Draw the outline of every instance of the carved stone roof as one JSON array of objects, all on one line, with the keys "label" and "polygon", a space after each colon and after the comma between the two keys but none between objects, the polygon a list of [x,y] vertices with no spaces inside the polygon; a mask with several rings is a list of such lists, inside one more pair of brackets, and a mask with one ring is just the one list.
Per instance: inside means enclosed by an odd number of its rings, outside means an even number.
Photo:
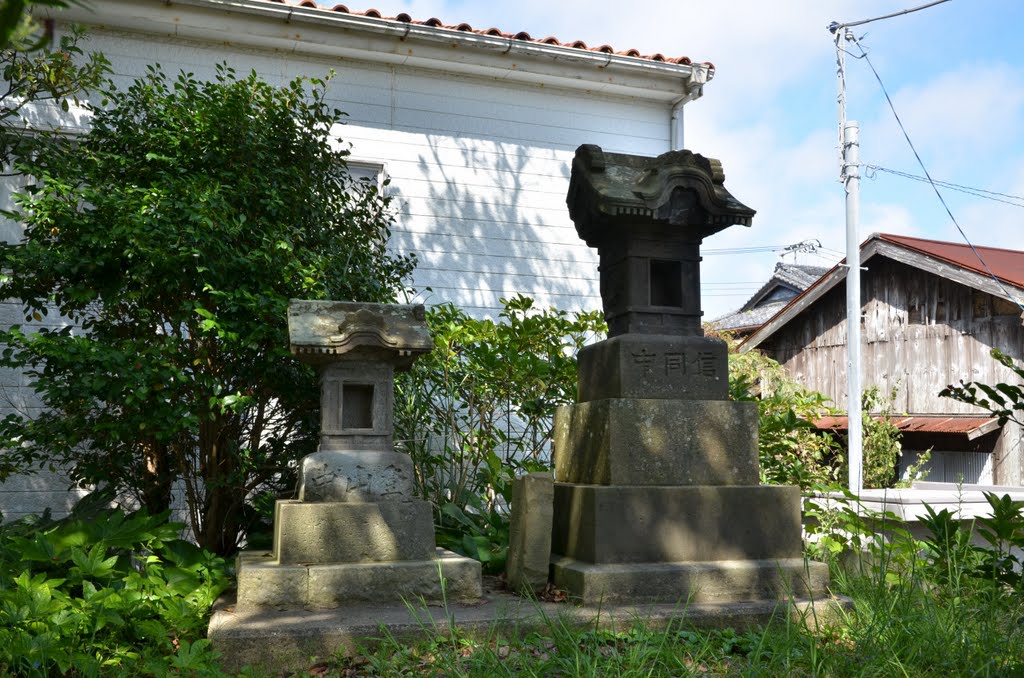
[{"label": "carved stone roof", "polygon": [[738,201],[724,186],[725,175],[720,162],[686,150],[672,151],[653,158],[649,157],[605,152],[597,145],[583,145],[578,148],[573,162],[567,204],[578,233],[591,247],[599,246],[595,238],[609,226],[658,222],[683,227],[702,238],[734,224],[750,226],[755,211]]},{"label": "carved stone roof", "polygon": [[360,359],[378,360],[392,363],[399,368],[408,367],[416,357],[433,349],[434,345],[425,322],[425,308],[421,305],[382,304],[328,301],[290,300],[288,310],[290,351],[305,363],[324,364],[341,360]]}]

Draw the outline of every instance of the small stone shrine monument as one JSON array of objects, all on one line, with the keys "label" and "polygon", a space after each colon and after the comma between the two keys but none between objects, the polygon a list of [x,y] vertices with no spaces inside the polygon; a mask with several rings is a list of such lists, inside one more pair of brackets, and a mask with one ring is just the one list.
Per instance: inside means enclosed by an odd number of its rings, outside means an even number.
[{"label": "small stone shrine monument", "polygon": [[552,546],[552,583],[586,604],[604,601],[719,602],[762,601],[824,592],[828,569],[819,563],[806,568],[802,557],[800,492],[797,487],[759,486],[756,404],[728,400],[727,348],[722,341],[702,336],[699,279],[699,247],[702,239],[733,224],[750,225],[754,212],[726,191],[721,163],[684,150],[670,152],[654,158],[603,152],[598,146],[582,145],[575,154],[567,203],[579,236],[599,251],[601,292],[609,338],[585,348],[579,354],[578,404],[560,407],[555,418],[554,447],[555,477]]},{"label": "small stone shrine monument", "polygon": [[414,498],[412,458],[394,450],[392,414],[395,370],[408,369],[416,357],[433,349],[422,306],[316,301],[291,301],[288,312],[291,351],[301,360],[318,367],[321,375],[321,433],[319,449],[302,460],[297,500],[277,501],[275,512],[273,552],[245,552],[239,557],[237,609],[284,608],[326,608],[356,602],[380,603],[478,599],[481,594],[481,570],[479,562],[436,548],[430,503]]}]

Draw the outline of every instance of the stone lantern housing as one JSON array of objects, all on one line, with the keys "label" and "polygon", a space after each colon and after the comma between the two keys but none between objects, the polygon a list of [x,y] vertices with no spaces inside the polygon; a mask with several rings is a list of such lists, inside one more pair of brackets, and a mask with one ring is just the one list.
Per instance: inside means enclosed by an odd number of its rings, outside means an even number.
[{"label": "stone lantern housing", "polygon": [[754,213],[725,190],[721,163],[688,151],[673,151],[654,158],[603,152],[599,147],[584,145],[575,154],[567,203],[580,237],[599,251],[601,295],[610,336],[580,351],[577,403],[558,408],[554,424],[554,489],[551,574],[553,583],[584,603],[624,601],[761,602],[825,591],[828,577],[824,564],[805,565],[802,556],[800,492],[797,487],[759,486],[756,404],[728,400],[727,348],[721,340],[704,337],[700,322],[699,247],[702,239],[733,224],[750,225]]},{"label": "stone lantern housing", "polygon": [[739,202],[725,188],[721,162],[685,150],[669,152],[656,158],[609,153],[594,145],[583,145],[576,152],[567,201],[570,215],[582,240],[599,252],[601,293],[610,338],[622,334],[662,334],[701,336],[699,245],[704,238],[734,224],[749,226],[756,212]]}]

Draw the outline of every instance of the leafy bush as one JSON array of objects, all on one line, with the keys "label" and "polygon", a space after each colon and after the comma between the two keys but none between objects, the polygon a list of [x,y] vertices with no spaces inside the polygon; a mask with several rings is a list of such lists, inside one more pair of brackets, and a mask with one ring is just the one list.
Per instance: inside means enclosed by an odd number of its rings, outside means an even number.
[{"label": "leafy bush", "polygon": [[[85,32],[75,26],[51,49],[49,32],[37,31],[38,23],[26,14],[18,16],[26,1],[7,0],[0,8],[0,68],[5,84],[0,93],[0,163],[8,173],[12,162],[39,152],[55,139],[56,132],[32,123],[33,113],[51,106],[68,112],[72,103],[79,104],[79,96],[99,87],[110,70],[108,60],[100,53],[85,54],[80,45]],[[63,4],[58,0],[43,0],[34,4]]]},{"label": "leafy bush", "polygon": [[166,516],[149,516],[142,512],[128,515],[118,510],[108,510],[86,517],[74,517],[56,522],[38,517],[0,526],[0,672],[18,675],[49,675],[73,672],[84,675],[106,672],[165,674],[168,668],[190,671],[212,667],[213,653],[204,637],[209,608],[227,584],[226,561],[177,538],[181,525],[166,522]]},{"label": "leafy bush", "polygon": [[730,397],[734,400],[757,402],[759,425],[759,455],[761,482],[768,484],[794,484],[804,489],[837,483],[843,460],[840,448],[832,437],[816,430],[812,421],[835,411],[824,394],[805,389],[787,376],[779,363],[757,351],[737,353],[735,340],[728,336],[723,336],[729,344]]},{"label": "leafy bush", "polygon": [[892,420],[892,413],[895,389],[885,398],[877,386],[872,386],[864,390],[862,398],[862,415],[863,487],[868,488],[884,488],[893,487],[897,479],[897,464],[902,453],[901,442],[901,433]]},{"label": "leafy bush", "polygon": [[[922,541],[914,539],[905,523],[890,513],[872,514],[862,510],[852,495],[832,500],[830,507],[822,500],[808,501],[809,513],[818,519],[811,529],[819,546],[818,555],[833,563],[833,589],[852,597],[856,606],[841,617],[844,637],[852,641],[845,658],[859,666],[878,666],[901,675],[961,675],[967,667],[972,675],[1021,675],[1024,669],[1024,590],[1020,550],[1024,545],[1024,503],[986,493],[991,513],[972,522],[960,522],[948,508],[937,512],[928,506],[921,522],[928,532]],[[854,553],[853,563],[838,556]],[[823,674],[840,675],[829,668]]]},{"label": "leafy bush", "polygon": [[504,302],[499,322],[476,319],[450,304],[429,308],[427,318],[436,349],[415,363],[412,370],[398,379],[396,391],[395,439],[413,456],[418,492],[437,507],[437,543],[482,561],[491,572],[503,570],[508,543],[508,507],[512,480],[517,473],[548,469],[552,419],[556,406],[575,401],[577,377],[575,354],[592,336],[603,331],[604,325],[599,312],[569,314],[556,309],[536,310],[531,299],[519,296]]},{"label": "leafy bush", "polygon": [[0,297],[20,300],[27,320],[53,316],[66,327],[30,333],[16,326],[0,333],[3,366],[27,370],[46,410],[34,420],[11,414],[0,425],[0,475],[41,465],[64,465],[78,483],[105,486],[134,497],[154,515],[168,508],[173,484],[184,484],[192,530],[201,545],[223,555],[232,552],[245,532],[248,497],[286,472],[289,462],[316,449],[319,399],[315,372],[289,356],[286,311],[289,298],[329,298],[392,302],[414,264],[413,258],[393,255],[385,249],[391,221],[387,200],[369,183],[354,187],[331,131],[342,115],[325,104],[325,81],[299,79],[284,87],[272,87],[252,75],[240,80],[230,68],[219,66],[213,82],[200,82],[185,72],[172,80],[156,66],[124,92],[109,87],[107,107],[94,109],[91,129],[81,138],[52,143],[45,152],[22,159],[18,169],[36,180],[17,198],[26,238],[19,244],[0,244]]},{"label": "leafy bush", "polygon": [[[1024,427],[1024,383],[1017,384],[999,383],[993,386],[978,382],[960,382],[959,386],[949,385],[938,395],[983,408],[999,418],[1000,425],[1004,425],[1008,421],[1012,421]],[[1015,364],[1012,357],[994,347],[990,352],[991,357],[1003,366],[1011,371],[1024,382],[1024,368]]]}]

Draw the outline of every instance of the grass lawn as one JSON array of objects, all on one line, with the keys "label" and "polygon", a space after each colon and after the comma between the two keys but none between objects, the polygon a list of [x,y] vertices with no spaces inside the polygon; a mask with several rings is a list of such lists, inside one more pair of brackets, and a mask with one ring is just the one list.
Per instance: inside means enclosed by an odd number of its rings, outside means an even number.
[{"label": "grass lawn", "polygon": [[627,631],[583,630],[552,617],[543,632],[495,632],[484,638],[439,632],[416,644],[403,643],[387,637],[374,649],[309,666],[310,675],[335,676],[936,676],[1024,676],[1024,602],[1019,594],[995,589],[966,578],[938,587],[926,570],[898,571],[893,561],[880,563],[874,570],[847,575],[837,570],[834,587],[850,596],[855,604],[825,624],[811,619],[780,619],[765,626],[742,631],[690,628],[683,620],[664,629],[647,628],[641,619]]}]

